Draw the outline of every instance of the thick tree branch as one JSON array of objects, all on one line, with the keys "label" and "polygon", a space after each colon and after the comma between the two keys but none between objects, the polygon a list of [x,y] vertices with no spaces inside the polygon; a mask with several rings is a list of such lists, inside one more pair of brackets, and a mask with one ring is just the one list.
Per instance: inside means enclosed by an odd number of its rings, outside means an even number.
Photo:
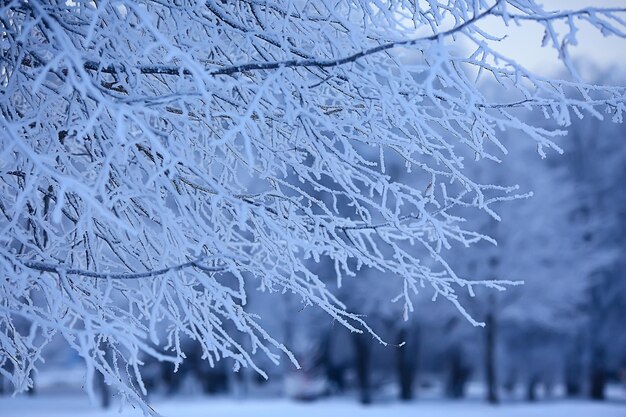
[{"label": "thick tree branch", "polygon": [[76,275],[90,278],[109,279],[137,279],[154,277],[166,274],[170,272],[174,272],[193,267],[197,268],[205,272],[213,273],[226,271],[226,267],[208,267],[200,262],[206,258],[199,258],[194,260],[176,265],[156,270],[134,273],[114,273],[98,272],[72,268],[68,268],[63,265],[57,265],[35,261],[24,261],[20,263],[27,268],[43,272],[48,272],[57,274]]},{"label": "thick tree branch", "polygon": [[[580,16],[584,15],[589,16],[596,14],[605,14],[603,15],[618,13],[626,13],[626,8],[602,8],[588,7],[583,9],[573,10],[564,10],[556,12],[547,12],[547,14],[542,16],[525,15],[517,14],[508,14],[508,17],[512,19],[539,21],[544,21],[566,19],[575,16]],[[504,13],[498,12],[493,12],[492,15],[502,17]]]},{"label": "thick tree branch", "polygon": [[[209,71],[210,76],[230,75],[250,71],[270,70],[282,68],[331,68],[354,62],[365,57],[389,50],[401,46],[409,46],[427,41],[431,41],[454,34],[468,27],[492,13],[502,0],[498,0],[495,4],[482,13],[449,30],[425,37],[385,43],[371,48],[360,51],[344,57],[330,60],[314,59],[295,59],[283,61],[267,62],[257,62],[225,67]],[[132,69],[144,75],[168,75],[172,76],[193,75],[190,70],[179,66],[155,65],[139,65]],[[129,68],[123,64],[116,64],[104,65],[98,61],[91,60],[84,62],[84,69],[109,74],[119,74],[128,72]],[[35,56],[38,67],[42,64],[39,58]],[[26,62],[25,65],[32,66],[32,62]]]},{"label": "thick tree branch", "polygon": [[[317,59],[298,59],[270,62],[256,62],[225,67],[208,71],[210,76],[231,75],[249,71],[255,71],[270,70],[282,68],[331,68],[355,62],[360,59],[401,46],[411,46],[422,42],[435,40],[442,37],[447,37],[458,32],[490,15],[501,16],[502,13],[494,10],[502,1],[498,0],[495,4],[482,13],[448,30],[429,36],[386,43],[339,58],[327,60]],[[590,8],[580,9],[580,10],[555,13],[545,16],[535,16],[510,14],[509,17],[516,19],[533,20],[541,21],[562,19],[568,17],[580,15],[589,15],[593,13],[626,13],[626,8],[610,8],[606,9]],[[186,68],[180,66],[156,65],[141,65],[132,67],[133,70],[143,75],[193,76],[193,72]],[[85,70],[109,74],[121,74],[126,73],[132,69],[123,64],[114,64],[104,65],[100,62],[93,60],[89,60],[84,63]],[[43,65],[39,57],[34,56],[37,63],[24,59],[23,64],[29,66],[39,66]]]}]

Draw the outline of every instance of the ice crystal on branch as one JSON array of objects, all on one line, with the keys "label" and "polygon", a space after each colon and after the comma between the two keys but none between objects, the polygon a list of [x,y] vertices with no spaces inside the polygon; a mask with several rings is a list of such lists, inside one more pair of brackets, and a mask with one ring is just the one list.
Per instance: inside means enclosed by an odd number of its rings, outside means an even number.
[{"label": "ice crystal on branch", "polygon": [[[487,237],[462,227],[464,211],[475,208],[495,217],[491,203],[517,197],[513,188],[476,182],[466,173],[464,156],[495,160],[506,149],[497,136],[503,130],[520,130],[544,152],[562,132],[524,123],[522,112],[541,112],[561,126],[569,125],[571,114],[611,115],[619,121],[624,107],[624,88],[588,85],[578,79],[567,53],[581,21],[589,23],[607,35],[625,36],[624,10],[591,8],[548,13],[532,1],[280,1],[4,1],[0,10],[0,271],[0,370],[20,390],[28,388],[42,348],[54,334],[60,334],[85,360],[91,372],[98,372],[125,397],[142,405],[141,358],[146,355],[178,363],[184,358],[180,338],[190,338],[200,344],[208,361],[229,357],[242,366],[256,367],[252,356],[259,350],[276,362],[277,351],[290,352],[265,331],[245,306],[249,289],[294,293],[354,331],[369,331],[364,319],[348,312],[314,271],[314,262],[333,262],[338,282],[366,267],[393,277],[408,314],[419,288],[447,299],[463,311],[456,294],[479,284],[501,289],[511,282],[483,281],[457,276],[443,258],[452,241],[467,245]],[[492,48],[496,38],[480,28],[485,19],[500,19],[508,25],[541,24],[545,30],[544,44],[554,46],[573,75],[569,80],[542,79]],[[481,87],[484,79],[496,82],[511,101],[491,101]],[[409,177],[389,170],[390,161],[402,160]],[[563,21],[570,30],[561,36],[554,26]]]}]

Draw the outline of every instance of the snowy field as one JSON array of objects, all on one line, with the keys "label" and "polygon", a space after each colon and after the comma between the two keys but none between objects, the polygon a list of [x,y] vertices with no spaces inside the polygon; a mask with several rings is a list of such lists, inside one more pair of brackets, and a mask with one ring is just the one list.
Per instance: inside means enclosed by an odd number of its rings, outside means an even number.
[{"label": "snowy field", "polygon": [[[170,401],[156,402],[154,408],[165,417],[279,417],[286,416],[309,417],[327,416],[356,417],[493,417],[626,417],[626,403],[616,401],[604,403],[595,403],[584,401],[560,401],[544,402],[536,404],[516,403],[492,406],[476,401],[445,402],[441,401],[424,400],[406,404],[390,403],[365,407],[347,399],[339,399],[305,403],[274,399],[263,400],[255,399],[238,400],[232,399],[182,398]],[[140,411],[127,408],[120,413],[118,409],[104,411],[94,408],[86,397],[42,395],[34,398],[23,397],[13,398],[8,397],[0,398],[0,417],[110,417],[117,416],[130,417],[141,416]]]}]

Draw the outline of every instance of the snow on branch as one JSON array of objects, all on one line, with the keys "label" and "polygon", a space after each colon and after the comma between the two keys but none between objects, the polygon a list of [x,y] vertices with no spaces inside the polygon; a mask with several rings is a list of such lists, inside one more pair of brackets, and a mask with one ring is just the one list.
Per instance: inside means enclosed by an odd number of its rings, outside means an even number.
[{"label": "snow on branch", "polygon": [[[425,37],[413,39],[390,42],[348,55],[340,58],[327,60],[307,59],[297,59],[274,62],[248,63],[216,69],[209,69],[208,73],[212,76],[225,75],[232,75],[248,71],[271,70],[282,68],[305,68],[309,67],[326,68],[339,66],[354,62],[366,56],[382,52],[401,46],[410,46],[421,42],[430,41],[449,36],[460,31],[492,13],[498,3],[476,16],[449,30]],[[180,67],[172,66],[136,66],[135,70],[144,75],[192,75],[191,71]],[[87,61],[84,65],[84,69],[111,74],[125,73],[127,69],[123,66],[109,65],[103,67],[100,63],[93,61]]]},{"label": "snow on branch", "polygon": [[43,272],[49,272],[57,274],[76,275],[84,277],[106,279],[137,279],[155,277],[171,272],[176,272],[186,268],[194,267],[204,272],[223,272],[226,268],[218,267],[208,267],[202,264],[202,259],[198,259],[173,266],[151,271],[132,273],[103,273],[79,269],[65,268],[61,265],[57,265],[33,261],[24,261],[23,265],[28,268]]},{"label": "snow on branch", "polygon": [[[474,324],[481,325],[465,311],[458,295],[479,286],[502,290],[518,283],[458,275],[445,260],[449,248],[494,240],[466,227],[465,216],[478,212],[497,219],[496,203],[525,197],[505,184],[483,184],[471,175],[470,165],[498,162],[507,149],[500,132],[520,131],[544,154],[577,116],[622,118],[626,89],[581,82],[566,50],[575,43],[578,24],[585,21],[606,35],[625,37],[624,8],[546,12],[533,1],[333,1],[269,2],[256,0],[163,2],[126,0],[57,2],[12,0],[0,4],[0,370],[20,391],[29,388],[43,348],[57,334],[84,358],[91,376],[98,371],[121,395],[153,413],[145,403],[140,364],[148,357],[180,364],[188,340],[199,345],[209,363],[229,357],[236,367],[251,367],[265,376],[259,360],[277,361],[282,354],[298,364],[290,350],[265,330],[263,319],[247,302],[259,290],[274,294],[292,293],[306,305],[315,306],[352,331],[370,332],[366,318],[348,311],[335,290],[348,279],[358,282],[362,270],[376,270],[394,290],[407,315],[420,291],[450,301]],[[481,25],[489,18],[521,25],[533,21],[545,28],[544,44],[556,48],[572,75],[558,80],[537,75],[492,47],[498,40]],[[526,122],[525,113],[544,115],[553,122],[552,129]],[[568,32],[562,36],[553,26],[566,21]]]}]

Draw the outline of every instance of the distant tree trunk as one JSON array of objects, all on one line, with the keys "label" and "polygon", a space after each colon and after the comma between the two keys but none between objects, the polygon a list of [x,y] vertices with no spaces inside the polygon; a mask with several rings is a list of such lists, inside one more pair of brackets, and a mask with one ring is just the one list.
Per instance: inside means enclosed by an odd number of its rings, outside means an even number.
[{"label": "distant tree trunk", "polygon": [[590,397],[594,400],[604,400],[605,398],[606,377],[605,360],[605,351],[603,347],[595,345],[592,353],[589,387],[590,387]]},{"label": "distant tree trunk", "polygon": [[566,373],[565,378],[565,391],[566,397],[570,398],[577,397],[581,394],[581,390],[582,391],[580,382],[578,378],[579,375],[574,373],[568,369],[564,372]]},{"label": "distant tree trunk", "polygon": [[548,399],[553,398],[555,385],[552,376],[548,376],[544,377],[544,395],[546,399]]},{"label": "distant tree trunk", "polygon": [[370,362],[370,351],[369,340],[363,335],[355,333],[353,338],[355,347],[355,365],[359,390],[360,402],[363,404],[370,404],[372,401],[371,395],[370,378],[371,367]]},{"label": "distant tree trunk", "polygon": [[465,394],[465,388],[470,371],[464,362],[462,349],[458,344],[454,344],[450,349],[448,354],[449,360],[449,372],[446,389],[446,397],[456,399],[463,398]]},{"label": "distant tree trunk", "polygon": [[228,392],[229,388],[229,384],[227,372],[223,367],[221,363],[217,364],[214,368],[208,367],[206,363],[204,363],[197,374],[197,378],[200,379],[202,390],[204,394],[211,395]]},{"label": "distant tree trunk", "polygon": [[507,394],[508,395],[510,396],[514,394],[517,385],[518,379],[517,370],[513,368],[508,372],[505,380],[503,384],[503,388]]},{"label": "distant tree trunk", "polygon": [[538,376],[534,375],[528,379],[526,389],[526,400],[530,402],[535,402],[537,399],[537,388],[539,381],[539,380]]},{"label": "distant tree trunk", "polygon": [[409,335],[406,328],[402,328],[398,333],[397,342],[398,345],[403,344],[397,348],[397,371],[399,380],[400,392],[400,399],[403,401],[409,401],[413,399],[413,385],[416,369],[416,360],[418,345],[417,341],[419,336],[417,334],[413,335],[412,339],[415,339],[415,344],[414,349],[409,349],[413,343],[409,343],[408,339]]},{"label": "distant tree trunk", "polygon": [[105,409],[108,409],[111,405],[111,394],[109,385],[105,383],[104,377],[100,372],[96,372],[95,388],[99,395],[100,402],[100,406]]},{"label": "distant tree trunk", "polygon": [[[104,375],[97,371],[95,375],[94,387],[100,398],[100,406],[105,409],[109,408],[111,404],[111,394],[109,385],[105,382]],[[104,352],[105,358],[110,361],[111,359],[111,348],[107,342],[101,342],[100,347]]]},{"label": "distant tree trunk", "polygon": [[[232,371],[227,373],[227,382],[226,382],[228,389],[228,394],[229,394],[236,398],[241,397],[244,395],[240,391],[241,387],[240,386],[240,377],[239,372]],[[230,369],[232,370],[234,366],[234,362],[229,357],[224,359],[226,368]]]},{"label": "distant tree trunk", "polygon": [[335,391],[335,392],[340,394],[345,391],[345,367],[340,364],[328,363],[326,367],[326,376],[328,380],[332,385],[332,387]]},{"label": "distant tree trunk", "polygon": [[334,346],[333,339],[335,336],[331,329],[326,335],[322,343],[321,365],[330,386],[329,389],[330,393],[343,393],[345,389],[345,378],[346,364],[339,361],[334,360],[333,355],[333,350]]},{"label": "distant tree trunk", "polygon": [[493,310],[490,310],[487,314],[485,318],[486,331],[485,336],[485,376],[487,391],[487,401],[492,404],[497,404],[499,401],[497,390],[496,359],[496,334],[497,330]]},{"label": "distant tree trunk", "polygon": [[29,396],[35,396],[37,392],[34,380],[33,381],[33,386],[25,393]]},{"label": "distant tree trunk", "polygon": [[[6,394],[10,394],[12,390],[12,384],[11,384],[9,379],[4,376],[5,375],[0,374],[0,395]],[[8,361],[6,361],[3,370],[9,374],[12,374],[13,370],[13,366],[12,362]]]},{"label": "distant tree trunk", "polygon": [[574,338],[573,345],[568,353],[566,358],[564,374],[565,384],[565,395],[570,398],[579,396],[582,391],[581,383],[582,367],[581,359],[582,355],[581,349],[582,347],[582,341],[580,335]]},{"label": "distant tree trunk", "polygon": [[252,386],[252,376],[248,369],[243,367],[235,373],[235,377],[233,383],[234,391],[237,397],[245,398],[249,396]]},{"label": "distant tree trunk", "polygon": [[594,400],[605,400],[606,372],[606,352],[605,343],[609,343],[608,332],[606,328],[606,316],[608,308],[607,294],[605,288],[609,288],[610,275],[606,273],[600,273],[596,276],[594,276],[595,282],[591,289],[590,295],[591,317],[589,321],[590,328],[589,333],[590,353],[591,353],[588,385],[590,398]]}]

